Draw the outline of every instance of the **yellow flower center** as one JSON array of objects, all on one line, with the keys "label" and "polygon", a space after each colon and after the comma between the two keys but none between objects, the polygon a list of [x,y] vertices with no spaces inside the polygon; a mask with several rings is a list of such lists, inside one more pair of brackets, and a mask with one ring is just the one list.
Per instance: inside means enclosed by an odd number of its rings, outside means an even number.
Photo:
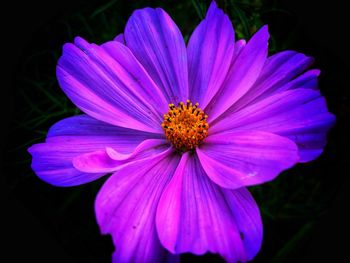
[{"label": "yellow flower center", "polygon": [[207,121],[208,116],[199,108],[198,109],[199,104],[197,102],[194,106],[188,99],[186,105],[182,102],[179,103],[177,107],[173,104],[169,104],[169,110],[167,114],[164,114],[164,120],[162,124],[167,140],[171,142],[174,147],[178,150],[183,152],[194,149],[197,146],[207,137],[209,125]]}]

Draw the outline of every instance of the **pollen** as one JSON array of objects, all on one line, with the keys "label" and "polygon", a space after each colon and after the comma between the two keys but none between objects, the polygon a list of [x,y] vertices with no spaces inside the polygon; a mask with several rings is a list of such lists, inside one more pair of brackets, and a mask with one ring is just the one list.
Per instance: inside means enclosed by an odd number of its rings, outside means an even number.
[{"label": "pollen", "polygon": [[162,124],[167,140],[171,142],[174,147],[178,150],[182,152],[192,150],[196,147],[207,137],[209,125],[207,121],[208,116],[199,108],[199,104],[197,103],[193,105],[188,99],[185,105],[182,101],[176,106],[173,104],[169,104],[169,110],[164,116],[164,120]]}]

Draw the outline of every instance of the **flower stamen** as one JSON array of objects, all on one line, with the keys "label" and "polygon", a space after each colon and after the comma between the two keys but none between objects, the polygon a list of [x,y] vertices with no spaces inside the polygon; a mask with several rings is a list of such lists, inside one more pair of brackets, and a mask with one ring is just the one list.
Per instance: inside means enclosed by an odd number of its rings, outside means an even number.
[{"label": "flower stamen", "polygon": [[200,103],[192,104],[188,99],[185,105],[182,101],[176,106],[173,104],[169,104],[169,110],[167,114],[164,114],[164,120],[162,124],[167,140],[171,142],[174,147],[178,150],[184,152],[190,150],[192,150],[196,147],[207,137],[209,125],[207,121],[208,116],[198,107]]}]

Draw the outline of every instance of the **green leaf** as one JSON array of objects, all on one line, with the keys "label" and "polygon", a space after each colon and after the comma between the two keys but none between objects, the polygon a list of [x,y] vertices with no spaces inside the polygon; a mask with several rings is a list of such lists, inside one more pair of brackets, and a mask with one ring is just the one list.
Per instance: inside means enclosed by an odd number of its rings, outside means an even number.
[{"label": "green leaf", "polygon": [[93,18],[98,15],[102,13],[114,5],[118,0],[113,0],[109,2],[104,5],[103,5],[99,8],[98,8],[91,14],[90,18]]},{"label": "green leaf", "polygon": [[199,2],[195,0],[191,0],[192,4],[194,7],[197,13],[199,18],[202,19],[205,17],[205,10],[202,9],[204,9],[203,7],[203,3],[199,3]]}]

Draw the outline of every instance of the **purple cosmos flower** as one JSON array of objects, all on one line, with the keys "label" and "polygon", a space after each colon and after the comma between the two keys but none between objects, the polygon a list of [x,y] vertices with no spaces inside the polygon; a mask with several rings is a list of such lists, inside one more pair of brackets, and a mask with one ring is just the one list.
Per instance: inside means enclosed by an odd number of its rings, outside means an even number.
[{"label": "purple cosmos flower", "polygon": [[245,187],[271,181],[281,172],[299,162],[308,162],[318,157],[326,143],[326,133],[334,122],[334,116],[327,111],[326,103],[317,88],[318,70],[307,70],[314,60],[295,51],[284,51],[267,58],[269,33],[265,25],[247,43],[243,40],[235,41],[234,31],[229,19],[213,2],[205,18],[195,30],[186,46],[180,31],[164,10],[147,8],[135,11],[128,21],[124,34],[117,36],[115,40],[99,46],[76,37],[74,44],[66,44],[57,67],[57,77],[60,85],[69,98],[86,114],[65,119],[55,124],[48,133],[46,142],[32,146],[29,150],[33,157],[32,168],[41,179],[56,186],[75,186],[95,180],[106,174],[113,173],[99,192],[95,205],[97,220],[103,234],[111,234],[116,248],[113,258],[113,262],[159,262],[176,259],[180,253],[190,252],[199,255],[209,252],[218,253],[228,262],[247,261],[252,259],[260,249],[262,238],[262,223],[258,207]]}]

